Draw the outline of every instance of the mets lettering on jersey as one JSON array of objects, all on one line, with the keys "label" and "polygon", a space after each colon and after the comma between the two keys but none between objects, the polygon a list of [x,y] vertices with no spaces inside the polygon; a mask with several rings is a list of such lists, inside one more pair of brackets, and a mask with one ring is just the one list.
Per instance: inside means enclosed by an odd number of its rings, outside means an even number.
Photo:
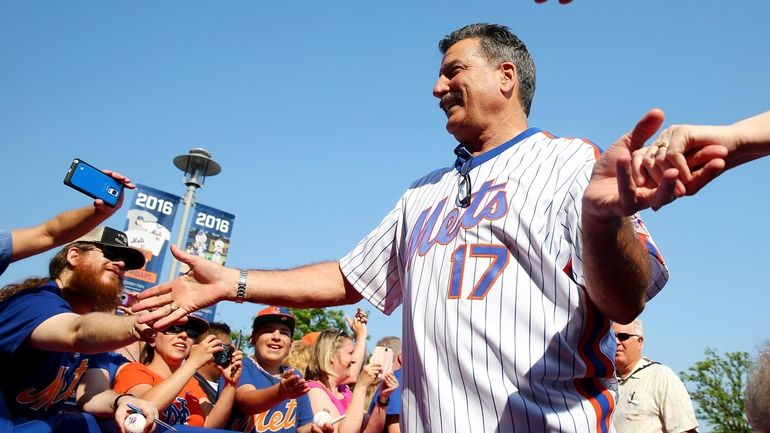
[{"label": "mets lettering on jersey", "polygon": [[58,372],[50,383],[42,389],[29,388],[22,391],[17,395],[16,402],[22,405],[28,405],[31,409],[36,411],[41,409],[48,410],[55,404],[67,399],[73,392],[83,374],[87,370],[88,364],[88,359],[83,359],[77,367],[72,371],[68,371],[71,367],[64,366],[60,366]]},{"label": "mets lettering on jersey", "polygon": [[[402,423],[409,432],[559,432],[572,433],[609,432],[613,406],[615,340],[610,337],[610,321],[601,315],[584,292],[580,216],[583,191],[588,183],[597,153],[594,145],[579,139],[556,138],[533,127],[503,145],[471,159],[472,199],[467,209],[455,206],[460,176],[454,168],[440,169],[414,182],[381,224],[340,261],[347,280],[367,299],[387,314],[403,303],[404,370]],[[652,241],[645,232],[641,238],[649,249],[654,282],[648,290],[649,298],[658,292],[667,279],[667,272]],[[637,220],[633,227],[643,231],[643,225]]]},{"label": "mets lettering on jersey", "polygon": [[241,420],[233,423],[232,429],[239,431],[260,433],[277,432],[296,431],[296,411],[297,404],[296,400],[292,399],[283,402],[273,409],[251,416],[246,416]]}]

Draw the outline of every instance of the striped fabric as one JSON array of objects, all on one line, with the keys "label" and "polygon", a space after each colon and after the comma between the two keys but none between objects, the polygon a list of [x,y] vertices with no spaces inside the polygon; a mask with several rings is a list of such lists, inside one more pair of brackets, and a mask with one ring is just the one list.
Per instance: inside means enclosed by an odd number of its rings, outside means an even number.
[{"label": "striped fabric", "polygon": [[[609,432],[614,400],[614,340],[610,335],[610,323],[589,301],[583,288],[580,233],[581,199],[598,152],[594,145],[578,139],[556,138],[533,127],[506,143],[473,159],[470,174],[473,196],[467,209],[456,205],[460,175],[454,168],[440,169],[414,182],[379,226],[341,260],[341,269],[350,283],[377,308],[388,314],[403,304],[403,334],[404,370],[402,427],[408,432]],[[634,217],[634,226],[651,253],[654,281],[647,294],[654,297],[669,275],[641,221]]]}]

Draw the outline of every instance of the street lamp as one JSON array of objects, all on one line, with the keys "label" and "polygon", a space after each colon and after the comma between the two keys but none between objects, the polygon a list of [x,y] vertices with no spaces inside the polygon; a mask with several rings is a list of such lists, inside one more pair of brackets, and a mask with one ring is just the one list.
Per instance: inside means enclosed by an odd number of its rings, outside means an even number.
[{"label": "street lamp", "polygon": [[[215,176],[221,172],[221,166],[211,158],[211,154],[206,150],[202,148],[193,148],[185,155],[176,156],[173,161],[175,166],[186,173],[182,182],[187,186],[187,190],[184,200],[184,208],[179,228],[180,227],[175,244],[179,249],[183,249],[185,234],[185,230],[189,217],[190,212],[194,203],[195,193],[198,188],[202,187],[207,176]],[[176,276],[179,262],[172,258],[168,280],[173,280]]]}]

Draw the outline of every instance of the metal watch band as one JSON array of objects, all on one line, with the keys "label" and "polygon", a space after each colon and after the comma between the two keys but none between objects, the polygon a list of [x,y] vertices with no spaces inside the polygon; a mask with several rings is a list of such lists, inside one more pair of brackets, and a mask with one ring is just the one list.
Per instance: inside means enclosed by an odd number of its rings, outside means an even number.
[{"label": "metal watch band", "polygon": [[244,302],[246,293],[246,289],[248,277],[248,271],[241,269],[239,275],[237,283],[237,287],[236,296],[235,302],[240,304]]}]

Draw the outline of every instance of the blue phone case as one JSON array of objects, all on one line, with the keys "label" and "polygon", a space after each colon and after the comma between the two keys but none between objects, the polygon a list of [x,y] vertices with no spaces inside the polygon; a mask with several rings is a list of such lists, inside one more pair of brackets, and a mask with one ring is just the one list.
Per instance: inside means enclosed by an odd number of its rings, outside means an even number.
[{"label": "blue phone case", "polygon": [[102,199],[109,207],[114,207],[117,203],[123,191],[123,184],[98,169],[83,161],[76,158],[72,163],[64,180],[65,184],[95,199]]}]

